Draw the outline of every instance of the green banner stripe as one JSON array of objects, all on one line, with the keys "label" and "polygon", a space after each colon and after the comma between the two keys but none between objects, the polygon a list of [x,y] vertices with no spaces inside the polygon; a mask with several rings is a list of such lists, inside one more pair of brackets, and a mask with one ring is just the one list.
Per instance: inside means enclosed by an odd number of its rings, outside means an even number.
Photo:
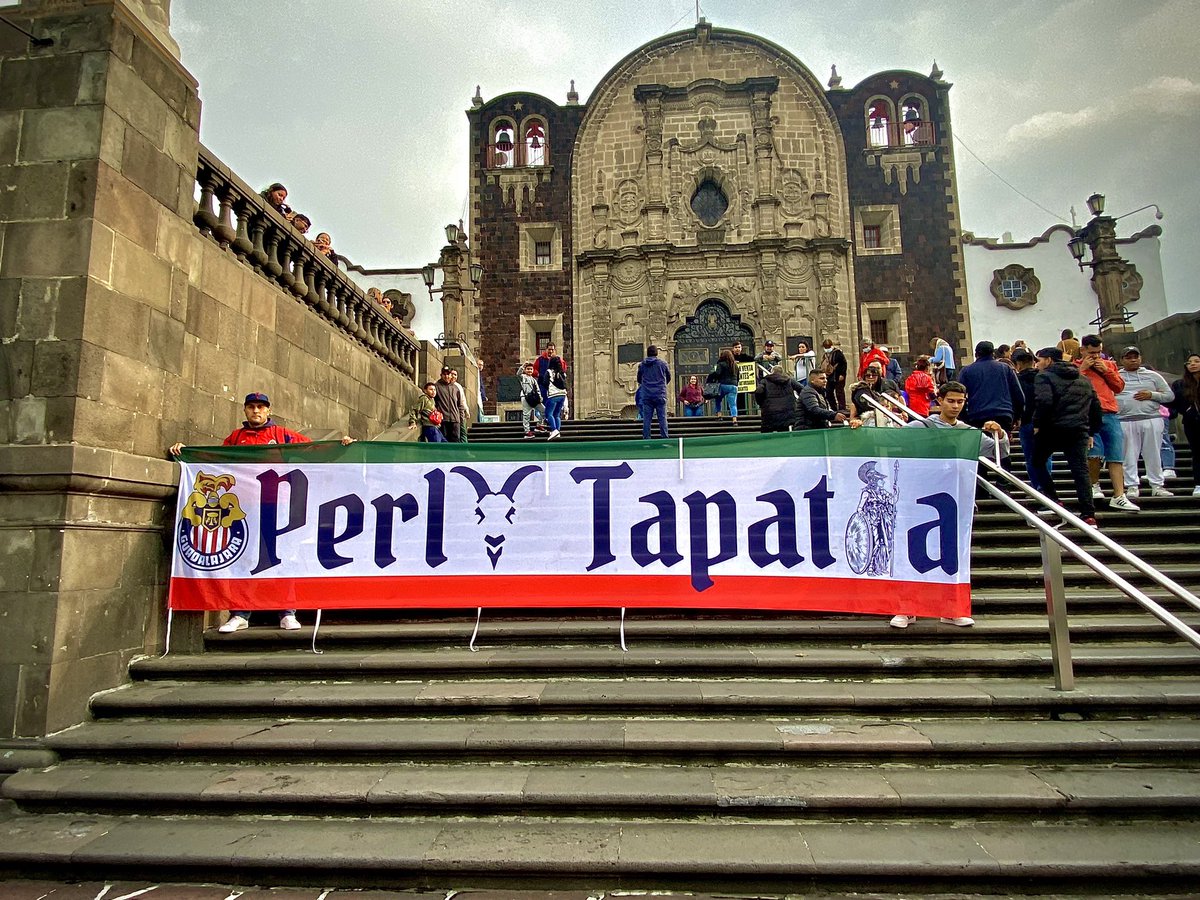
[{"label": "green banner stripe", "polygon": [[[642,459],[673,459],[679,457],[679,441],[652,439],[577,443],[525,442],[490,444],[357,442],[346,447],[336,442],[228,447],[186,447],[181,458],[188,462],[271,463],[422,463],[625,460]],[[864,428],[860,429],[834,428],[812,431],[770,434],[753,433],[684,438],[684,459],[733,458],[826,457],[973,459],[979,455],[981,433],[977,430]]]}]

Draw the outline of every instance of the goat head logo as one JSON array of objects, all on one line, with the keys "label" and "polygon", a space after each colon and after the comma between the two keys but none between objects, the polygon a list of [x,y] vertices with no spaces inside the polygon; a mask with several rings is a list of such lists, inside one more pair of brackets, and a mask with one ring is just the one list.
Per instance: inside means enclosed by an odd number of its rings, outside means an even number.
[{"label": "goat head logo", "polygon": [[515,492],[527,477],[542,470],[540,466],[526,464],[510,474],[499,491],[494,491],[483,475],[470,467],[454,466],[450,472],[463,476],[474,487],[477,497],[477,505],[474,511],[479,525],[487,524],[489,531],[496,528],[496,533],[485,533],[486,552],[494,571],[502,552],[506,537],[504,533],[505,523],[512,524],[516,509],[514,500]]}]

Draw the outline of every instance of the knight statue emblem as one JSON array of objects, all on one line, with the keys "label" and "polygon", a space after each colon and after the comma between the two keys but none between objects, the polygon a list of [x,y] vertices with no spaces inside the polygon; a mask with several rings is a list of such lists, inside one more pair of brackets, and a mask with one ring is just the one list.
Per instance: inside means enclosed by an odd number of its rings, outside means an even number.
[{"label": "knight statue emblem", "polygon": [[898,488],[899,460],[894,465],[891,492],[886,489],[887,476],[877,470],[875,461],[864,463],[858,470],[858,477],[864,484],[857,509],[851,516],[847,524],[845,546],[848,561],[855,574],[877,576],[891,576],[893,571],[894,537],[899,493]]}]

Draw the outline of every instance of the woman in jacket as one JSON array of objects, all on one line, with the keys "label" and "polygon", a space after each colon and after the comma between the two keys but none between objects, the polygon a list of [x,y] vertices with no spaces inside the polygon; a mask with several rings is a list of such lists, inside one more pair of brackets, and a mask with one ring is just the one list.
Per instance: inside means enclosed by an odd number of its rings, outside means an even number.
[{"label": "woman in jacket", "polygon": [[1200,484],[1197,457],[1200,452],[1200,354],[1190,353],[1186,358],[1184,376],[1172,383],[1174,398],[1169,405],[1172,419],[1177,415],[1182,417],[1184,432],[1192,452],[1192,467],[1193,497],[1200,497]]},{"label": "woman in jacket", "polygon": [[565,363],[551,346],[548,356],[543,357],[538,377],[539,387],[544,398],[546,423],[550,430],[547,440],[553,440],[560,436],[562,411],[567,395],[565,371]]},{"label": "woman in jacket", "polygon": [[697,375],[691,375],[679,394],[678,398],[683,407],[683,416],[688,417],[704,416],[705,400]]},{"label": "woman in jacket", "polygon": [[735,426],[737,422],[737,391],[739,376],[738,366],[731,349],[725,349],[721,353],[714,371],[709,376],[710,380],[716,382],[719,386],[719,392],[717,406],[718,416],[724,415],[722,411],[727,409]]},{"label": "woman in jacket", "polygon": [[932,378],[929,373],[930,363],[928,357],[921,356],[914,365],[914,370],[904,382],[904,389],[908,396],[908,405],[916,412],[923,416],[929,416],[931,403],[936,395],[936,388]]},{"label": "woman in jacket", "polygon": [[782,366],[777,364],[759,383],[754,393],[760,409],[761,417],[761,431],[765,433],[789,431],[792,426],[796,412],[796,396],[805,386],[786,375]]}]

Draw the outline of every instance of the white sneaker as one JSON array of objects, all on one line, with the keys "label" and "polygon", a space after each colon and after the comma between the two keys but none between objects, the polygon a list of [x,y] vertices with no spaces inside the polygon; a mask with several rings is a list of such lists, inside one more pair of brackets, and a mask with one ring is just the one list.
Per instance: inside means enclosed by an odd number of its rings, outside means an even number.
[{"label": "white sneaker", "polygon": [[1123,495],[1112,498],[1108,503],[1111,508],[1123,510],[1131,512],[1140,512],[1140,508],[1131,501],[1127,496]]},{"label": "white sneaker", "polygon": [[1172,497],[1174,494],[1163,486],[1154,486],[1151,490],[1151,497]]},{"label": "white sneaker", "polygon": [[249,622],[245,617],[234,615],[218,628],[218,632],[226,634],[242,630],[248,628]]},{"label": "white sneaker", "polygon": [[944,624],[949,624],[961,627],[969,627],[974,625],[974,619],[970,617],[965,616],[961,617],[941,617],[939,621]]},{"label": "white sneaker", "polygon": [[1175,479],[1178,477],[1174,469],[1168,469],[1163,469],[1163,475],[1164,479]]},{"label": "white sneaker", "polygon": [[890,621],[890,626],[894,628],[907,628],[911,621],[915,621],[916,617],[915,616],[895,615]]},{"label": "white sneaker", "polygon": [[554,440],[560,436],[560,432],[557,428],[549,432],[547,440]]},{"label": "white sneaker", "polygon": [[1196,497],[1200,497],[1200,485],[1194,488],[1191,496]]},{"label": "white sneaker", "polygon": [[282,617],[281,618],[279,627],[284,630],[297,630],[302,627],[295,615],[287,615]]},{"label": "white sneaker", "polygon": [[1137,499],[1140,495],[1140,488],[1137,484],[1132,486],[1126,486],[1125,495],[1131,499]]},{"label": "white sneaker", "polygon": [[1102,499],[1106,496],[1102,488],[1099,483],[1097,483],[1092,485],[1092,495],[1094,499]]}]

